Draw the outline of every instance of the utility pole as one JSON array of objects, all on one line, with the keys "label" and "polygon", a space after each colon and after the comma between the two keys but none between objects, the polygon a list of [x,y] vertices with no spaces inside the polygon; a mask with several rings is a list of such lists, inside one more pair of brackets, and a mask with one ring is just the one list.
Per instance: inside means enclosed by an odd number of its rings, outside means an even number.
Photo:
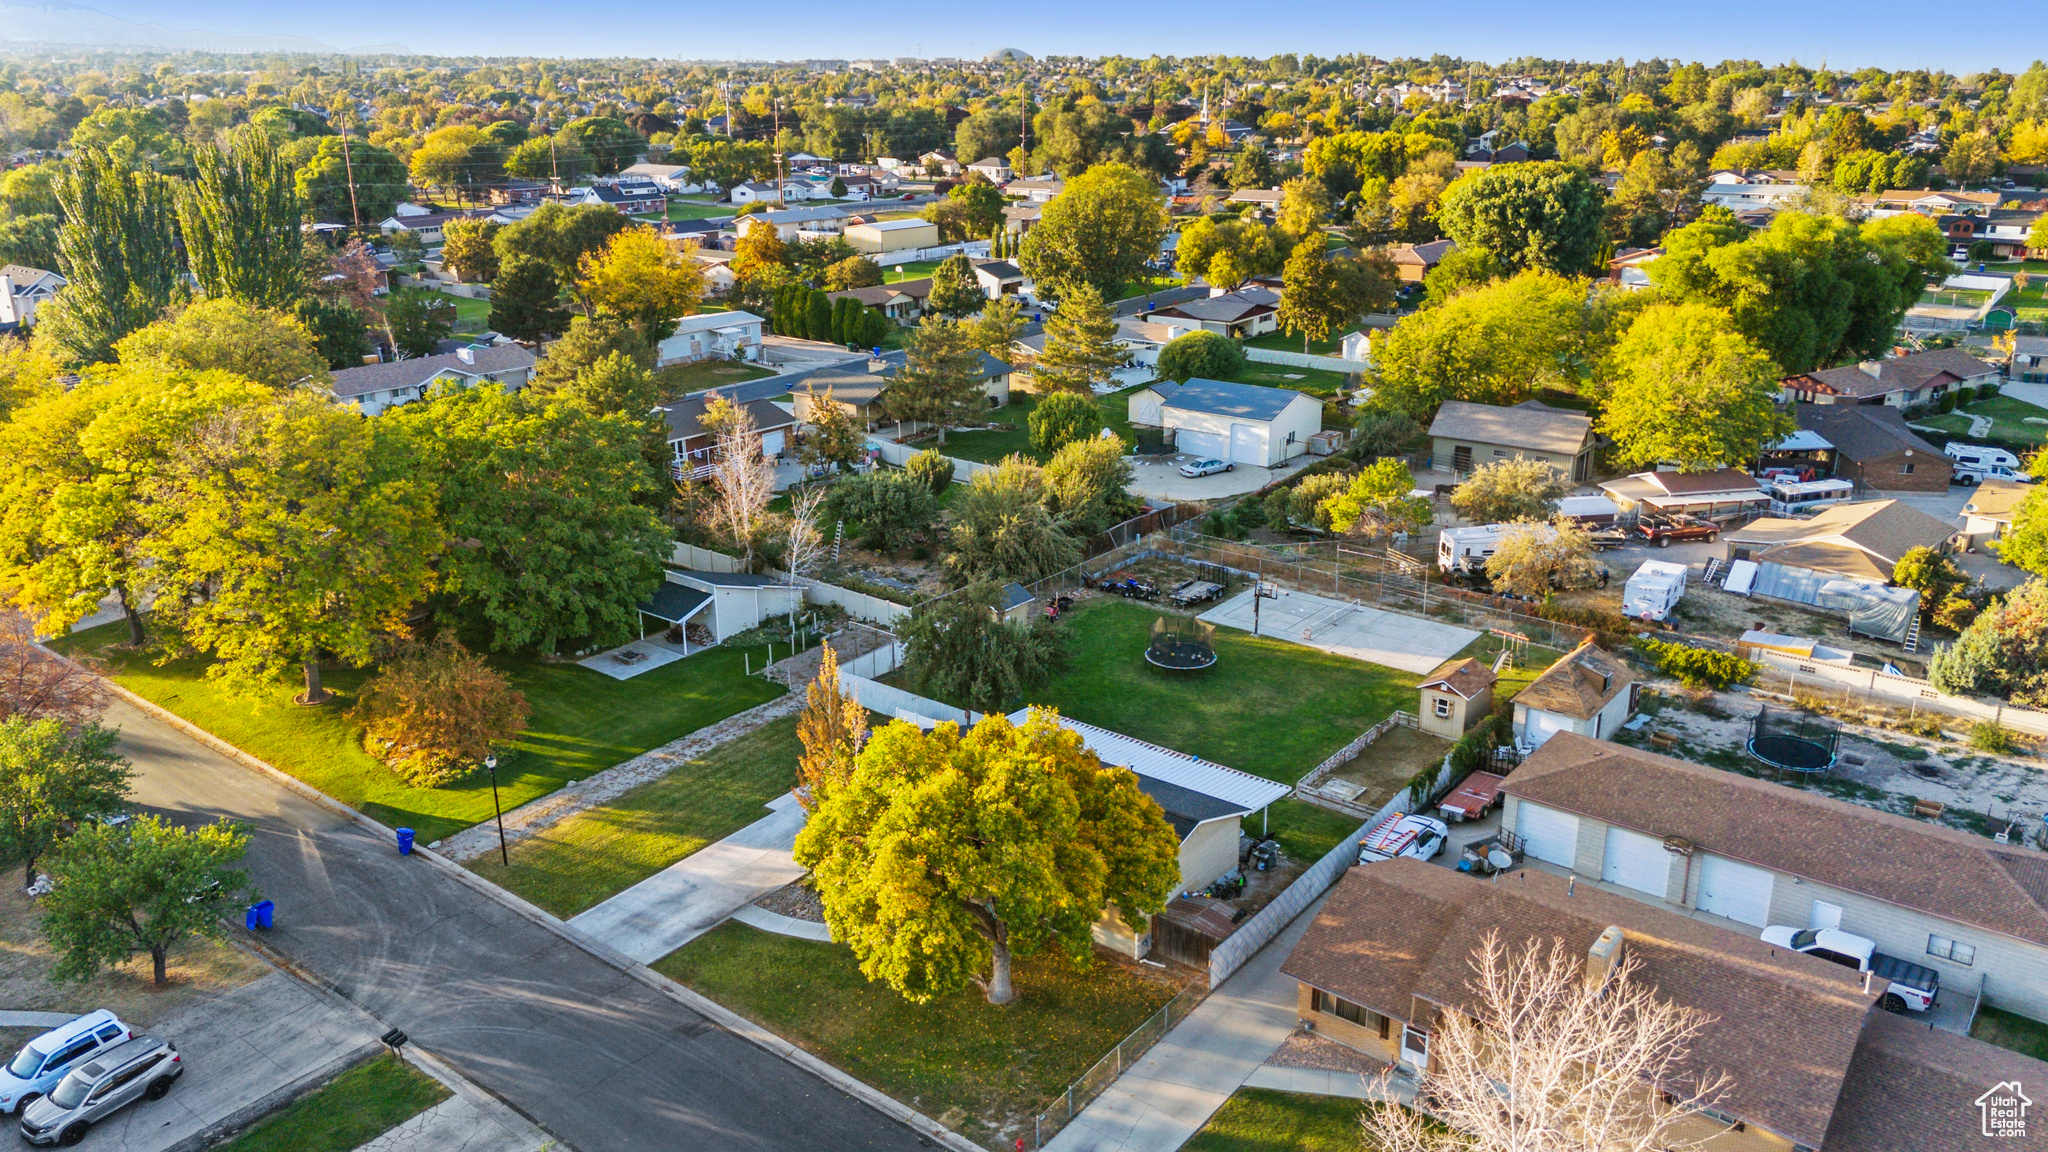
[{"label": "utility pole", "polygon": [[772,105],[774,118],[776,173],[776,186],[778,207],[785,207],[783,154],[781,148],[779,122],[779,98],[775,98]]},{"label": "utility pole", "polygon": [[351,204],[352,226],[357,233],[361,232],[361,227],[357,195],[352,173],[352,164],[347,133],[348,129],[345,124],[342,134],[342,146],[344,154],[345,170]]},{"label": "utility pole", "polygon": [[551,191],[558,195],[562,192],[559,174],[558,158],[555,141],[552,134],[549,138],[551,165]]},{"label": "utility pole", "polygon": [[[1029,162],[1028,141],[1028,94],[1025,84],[1020,79],[1020,167]],[[1018,176],[1023,176],[1027,173],[1018,172]]]}]

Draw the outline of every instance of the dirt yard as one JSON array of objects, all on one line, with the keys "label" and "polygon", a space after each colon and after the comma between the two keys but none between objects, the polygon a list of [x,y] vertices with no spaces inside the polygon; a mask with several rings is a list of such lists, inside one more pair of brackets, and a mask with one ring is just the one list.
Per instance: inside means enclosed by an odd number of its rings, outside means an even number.
[{"label": "dirt yard", "polygon": [[149,1026],[199,1002],[270,973],[269,965],[238,948],[205,940],[189,940],[170,950],[168,984],[163,990],[153,986],[149,956],[142,954],[84,984],[54,984],[46,977],[55,957],[39,929],[40,914],[35,901],[22,892],[18,870],[0,881],[0,1005],[8,1009],[82,1013],[108,1007],[132,1025]]},{"label": "dirt yard", "polygon": [[1384,733],[1358,755],[1333,771],[1327,780],[1341,780],[1358,786],[1360,790],[1350,801],[1369,809],[1377,809],[1405,787],[1418,771],[1427,766],[1439,765],[1452,746],[1451,741],[1415,729],[1397,725]]},{"label": "dirt yard", "polygon": [[[1899,645],[1849,632],[1847,618],[1765,598],[1739,596],[1694,582],[1672,612],[1669,622],[1677,632],[1698,634],[1731,644],[1745,631],[1759,628],[1785,635],[1819,640],[1827,645],[1872,656],[1893,663],[1909,675],[1921,678],[1925,673],[1924,655],[1935,630],[1924,631],[1919,655],[1905,653]],[[1557,601],[1572,606],[1619,613],[1625,582],[1619,575],[1608,587],[1558,594]]]},{"label": "dirt yard", "polygon": [[[2021,756],[1990,756],[1950,741],[1827,721],[1840,730],[1837,766],[1827,774],[1802,779],[1788,773],[1780,782],[1896,814],[1912,816],[1915,800],[1938,801],[1947,807],[1939,819],[1944,825],[1987,836],[2016,820],[2029,836],[2038,837],[2043,813],[2048,811],[2048,762]],[[1696,700],[1670,684],[1658,696],[1645,695],[1643,711],[1654,717],[1641,732],[1620,732],[1620,741],[1751,776],[1772,779],[1776,775],[1745,752],[1750,723],[1762,701],[1747,695],[1718,693]],[[1678,738],[1670,749],[1651,744],[1650,733],[1666,733]],[[1771,703],[1774,717],[1786,715],[1778,704]]]}]

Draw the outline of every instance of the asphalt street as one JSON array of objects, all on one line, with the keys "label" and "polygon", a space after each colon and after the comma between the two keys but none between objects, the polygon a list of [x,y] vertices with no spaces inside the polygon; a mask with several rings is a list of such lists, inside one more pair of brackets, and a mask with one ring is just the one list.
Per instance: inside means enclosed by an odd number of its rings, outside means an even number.
[{"label": "asphalt street", "polygon": [[121,750],[136,765],[135,806],[187,824],[226,815],[254,827],[247,865],[261,893],[277,902],[276,923],[266,942],[581,1152],[674,1152],[681,1149],[892,1150],[933,1146],[917,1134],[798,1068],[734,1035],[420,859],[406,857],[359,825],[116,700],[106,719],[123,731]]}]

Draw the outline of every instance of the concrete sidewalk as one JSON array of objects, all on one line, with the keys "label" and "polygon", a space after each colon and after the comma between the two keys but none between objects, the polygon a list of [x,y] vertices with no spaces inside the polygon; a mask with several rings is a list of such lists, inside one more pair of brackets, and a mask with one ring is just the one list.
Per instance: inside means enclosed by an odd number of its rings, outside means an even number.
[{"label": "concrete sidewalk", "polygon": [[802,877],[804,870],[794,862],[790,851],[806,817],[794,797],[785,793],[767,805],[774,813],[689,856],[661,872],[570,919],[571,926],[638,962],[653,963],[749,905],[755,900]]},{"label": "concrete sidewalk", "polygon": [[544,1132],[429,1053],[411,1049],[405,1057],[410,1064],[441,1082],[452,1093],[451,1097],[397,1125],[359,1147],[354,1152],[541,1152],[555,1145]]},{"label": "concrete sidewalk", "polygon": [[1297,1021],[1296,982],[1278,970],[1321,907],[1319,898],[1046,1145],[1048,1152],[1173,1152],[1194,1135],[1238,1088],[1246,1082],[1291,1034]]}]

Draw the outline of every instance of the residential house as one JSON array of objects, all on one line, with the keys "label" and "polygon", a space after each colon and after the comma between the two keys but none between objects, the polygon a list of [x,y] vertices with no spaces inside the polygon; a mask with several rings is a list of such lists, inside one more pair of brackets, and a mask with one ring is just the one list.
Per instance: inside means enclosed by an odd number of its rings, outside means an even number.
[{"label": "residential house", "polygon": [[2019,335],[2014,337],[2014,348],[2008,366],[2011,377],[2015,380],[2026,383],[2048,383],[2048,336],[2031,336]]},{"label": "residential house", "polygon": [[1653,285],[1647,273],[1647,266],[1663,254],[1662,247],[1621,249],[1607,265],[1609,284],[1633,291],[1645,290]]},{"label": "residential house", "polygon": [[1879,490],[1945,493],[1951,484],[1952,462],[1941,450],[1923,439],[1909,427],[1900,409],[1888,406],[1795,404],[1793,413],[1800,428],[1820,436],[1834,451],[1833,475]]},{"label": "residential house", "polygon": [[720,250],[699,248],[692,244],[683,253],[697,263],[704,275],[707,294],[712,297],[723,297],[737,284],[737,278],[731,268],[733,253]]},{"label": "residential house", "polygon": [[666,194],[654,181],[609,184],[597,183],[585,188],[566,202],[571,206],[602,205],[628,215],[649,215],[665,217],[668,203]]},{"label": "residential house", "polygon": [[1035,226],[1042,217],[1043,205],[1034,203],[1008,203],[1003,206],[1004,230],[1009,235],[1021,236]]},{"label": "residential house", "polygon": [[854,224],[845,229],[845,238],[856,252],[877,256],[907,253],[939,246],[940,240],[936,223],[916,218],[903,219]]},{"label": "residential house", "polygon": [[702,186],[690,180],[690,170],[687,165],[641,162],[623,168],[617,175],[618,182],[625,183],[644,181],[654,184],[663,192],[670,195],[696,193],[704,190]]},{"label": "residential house", "polygon": [[1429,272],[1433,270],[1455,246],[1455,241],[1443,239],[1420,244],[1403,244],[1387,250],[1387,255],[1395,266],[1398,279],[1405,283],[1421,283]]},{"label": "residential house", "polygon": [[0,331],[19,331],[33,326],[36,309],[54,296],[68,281],[56,272],[15,264],[0,265]]},{"label": "residential house", "polygon": [[1233,119],[1226,119],[1221,122],[1221,126],[1229,138],[1231,145],[1238,145],[1244,138],[1255,133],[1256,129]]},{"label": "residential house", "polygon": [[1517,746],[1526,749],[1539,747],[1561,732],[1608,741],[1634,711],[1639,692],[1634,675],[1625,663],[1588,640],[1554,663],[1513,698],[1513,730]]},{"label": "residential house", "polygon": [[785,179],[779,182],[750,181],[736,184],[730,189],[727,197],[731,203],[738,205],[760,202],[785,203],[810,199],[813,194],[813,186],[807,181],[796,179]]},{"label": "residential house", "polygon": [[1234,191],[1226,203],[1255,205],[1269,214],[1277,214],[1284,198],[1284,190],[1278,187],[1264,189],[1254,188],[1245,188]]},{"label": "residential house", "polygon": [[1485,464],[1512,458],[1528,458],[1553,465],[1575,485],[1589,480],[1596,440],[1591,419],[1586,413],[1551,408],[1533,400],[1510,408],[1463,401],[1446,401],[1440,406],[1429,430],[1432,443],[1432,468],[1466,476]]},{"label": "residential house", "polygon": [[745,311],[700,313],[680,318],[674,333],[659,343],[657,350],[657,366],[713,359],[728,360],[754,360],[759,358],[765,320]]},{"label": "residential house", "polygon": [[[2048,1064],[2006,1048],[1944,1030],[1929,1028],[1905,1017],[1877,1011],[1868,1017],[1822,1147],[1827,1152],[1980,1152],[2000,1138],[1984,1136],[1984,1101],[2002,1086],[2021,1101],[2048,1081]],[[2027,1120],[2038,1133],[2042,1113],[2036,1111]]]},{"label": "residential house", "polygon": [[1995,545],[2010,532],[2015,510],[2033,489],[2031,485],[2003,479],[1985,479],[1973,490],[1963,509],[1965,525],[1958,545],[1967,548],[1986,548],[1995,552]]},{"label": "residential house", "polygon": [[[1634,979],[1654,988],[1660,1000],[1694,1012],[1700,1024],[1687,1043],[1688,1066],[1729,1077],[1711,1106],[1676,1120],[1669,1144],[1711,1152],[1811,1152],[1822,1147],[1874,1000],[1857,974],[1814,957],[1772,947],[1759,939],[1531,868],[1492,883],[1414,859],[1399,858],[1351,868],[1329,894],[1280,970],[1298,982],[1297,1016],[1305,1029],[1411,1074],[1429,1069],[1431,1042],[1446,1018],[1476,1016],[1473,957],[1493,938],[1512,949],[1556,944],[1583,963],[1586,983],[1601,987],[1625,964],[1635,964]],[[1686,1086],[1645,1083],[1638,1089],[1643,1110],[1681,1108]]]},{"label": "residential house", "polygon": [[1265,289],[1248,289],[1181,303],[1147,313],[1147,318],[1154,322],[1188,321],[1202,330],[1214,332],[1236,339],[1243,339],[1277,331],[1278,296]]},{"label": "residential house", "polygon": [[943,176],[959,176],[963,170],[961,163],[953,154],[945,151],[933,151],[922,154],[918,159],[917,166],[921,173],[935,169]]},{"label": "residential house", "polygon": [[[716,436],[702,426],[702,418],[710,402],[720,397],[714,391],[656,407],[668,426],[667,441],[671,450],[671,468],[678,479],[697,477],[708,473],[716,446]],[[754,422],[756,432],[761,438],[763,457],[780,457],[789,448],[800,420],[783,408],[766,400],[747,400],[739,405]]]},{"label": "residential house", "polygon": [[1701,199],[1704,203],[1727,208],[1734,211],[1754,210],[1777,211],[1803,198],[1806,193],[1806,186],[1799,182],[1795,172],[1722,170],[1714,173],[1701,192]]},{"label": "residential house", "polygon": [[1984,216],[1998,208],[2002,198],[1998,193],[1921,189],[1912,190],[1894,189],[1880,192],[1873,196],[1856,198],[1876,217],[1912,212],[1931,217],[1962,215]]},{"label": "residential house", "polygon": [[842,234],[854,216],[852,209],[837,205],[818,205],[805,207],[770,209],[734,218],[729,225],[737,235],[744,235],[746,230],[756,227],[773,226],[784,242],[793,242],[809,235],[825,234],[832,235]]},{"label": "residential house", "polygon": [[344,369],[331,373],[329,389],[336,402],[357,405],[365,416],[374,416],[388,409],[420,399],[435,385],[445,382],[464,384],[496,383],[513,392],[527,384],[537,360],[534,353],[519,344],[464,346],[448,353]]},{"label": "residential house", "polygon": [[992,156],[966,166],[966,172],[980,174],[994,184],[999,186],[1009,183],[1014,176],[1007,161],[999,157]]},{"label": "residential house", "polygon": [[1021,293],[1025,280],[1024,274],[1012,262],[996,260],[983,260],[974,263],[973,270],[977,280],[986,296],[993,301],[1005,295],[1015,295]]},{"label": "residential house", "polygon": [[1831,504],[1806,520],[1765,517],[1724,533],[1727,559],[1811,570],[1827,576],[1888,583],[1899,560],[1917,546],[1948,552],[1958,529],[1900,500],[1876,500]]},{"label": "residential house", "polygon": [[1781,381],[1781,399],[1824,405],[1845,404],[1882,404],[1894,407],[1909,407],[1937,401],[1941,395],[1956,387],[1997,383],[1998,369],[1955,347],[1919,352],[1893,358],[1863,361],[1857,365],[1818,370],[1786,377]]},{"label": "residential house", "polygon": [[1177,452],[1258,467],[1276,467],[1309,450],[1308,440],[1321,430],[1322,404],[1312,396],[1291,390],[1196,378],[1180,384],[1160,380],[1132,394],[1129,404],[1129,419],[1134,425],[1161,428],[1172,440]]},{"label": "residential house", "polygon": [[1835,929],[1872,939],[1879,950],[1935,969],[1941,976],[1940,1000],[1976,997],[2035,1019],[2048,1018],[2048,854],[1837,799],[1825,794],[1574,735],[1558,735],[1506,777],[1503,827],[1517,831],[1529,856],[1568,871],[1606,891],[1706,917],[1742,933],[1773,925]]},{"label": "residential house", "polygon": [[1477,660],[1469,657],[1441,667],[1419,685],[1419,723],[1422,731],[1454,741],[1462,737],[1471,725],[1491,715],[1496,674]]},{"label": "residential house", "polygon": [[1057,197],[1064,190],[1064,181],[1052,174],[1012,180],[1002,190],[1006,196],[1020,197],[1026,202],[1042,205]]},{"label": "residential house", "polygon": [[[859,422],[870,427],[893,420],[887,408],[886,397],[890,383],[903,366],[903,353],[895,352],[882,357],[871,357],[861,371],[831,366],[814,372],[792,388],[795,410],[799,419],[810,422],[814,405],[822,403],[829,391],[832,400]],[[990,407],[1002,407],[1009,403],[1013,371],[1012,366],[983,352],[981,358],[985,399]]]},{"label": "residential house", "polygon": [[1626,512],[1633,510],[1651,514],[1688,514],[1724,522],[1745,517],[1768,507],[1769,498],[1751,475],[1736,469],[1724,468],[1708,472],[1692,473],[1659,471],[1633,474],[1619,479],[1599,482],[1598,486]]},{"label": "residential house", "polygon": [[404,231],[419,237],[424,246],[433,247],[443,244],[443,230],[447,224],[458,220],[477,219],[504,225],[514,223],[517,218],[498,209],[467,210],[395,215],[379,223],[379,233],[388,237]]},{"label": "residential house", "polygon": [[914,325],[926,310],[932,282],[928,277],[862,288],[827,293],[829,299],[849,297],[859,301],[863,306],[878,309],[891,319],[902,325]]}]

